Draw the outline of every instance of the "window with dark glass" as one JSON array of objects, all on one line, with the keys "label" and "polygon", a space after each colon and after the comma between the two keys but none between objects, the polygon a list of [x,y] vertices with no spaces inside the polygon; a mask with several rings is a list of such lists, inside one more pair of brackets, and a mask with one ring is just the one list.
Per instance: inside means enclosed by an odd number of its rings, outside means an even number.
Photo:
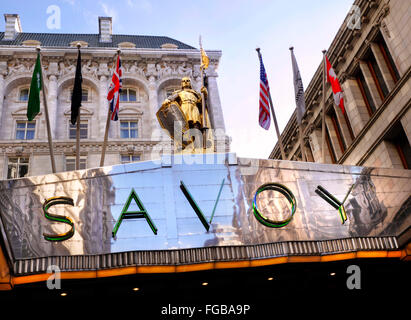
[{"label": "window with dark glass", "polygon": [[30,140],[34,139],[35,131],[35,121],[17,121],[16,126],[16,139],[21,140]]},{"label": "window with dark glass", "polygon": [[[80,123],[80,139],[87,139],[88,137],[88,121],[86,120],[81,120]],[[73,125],[72,125],[70,121],[69,124],[69,139],[76,139],[77,124]]]},{"label": "window with dark glass", "polygon": [[397,122],[388,132],[384,138],[384,140],[391,142],[395,147],[402,164],[405,169],[411,169],[411,148],[408,139],[404,130],[401,123]]},{"label": "window with dark glass", "polygon": [[400,79],[400,76],[393,59],[388,48],[386,43],[381,33],[378,33],[378,34],[374,40],[378,45],[381,51],[388,68],[393,79],[395,83]]},{"label": "window with dark glass", "polygon": [[363,58],[366,62],[368,66],[372,76],[375,84],[377,88],[378,93],[381,99],[384,100],[387,95],[388,95],[389,91],[386,85],[379,67],[373,53],[372,53],[371,49],[369,49]]},{"label": "window with dark glass", "polygon": [[306,161],[310,162],[314,162],[314,158],[311,148],[310,144],[307,142],[305,145],[306,157]]},{"label": "window with dark glass", "polygon": [[29,89],[27,88],[23,88],[25,89],[21,89],[19,95],[19,100],[20,102],[24,102],[28,101],[29,95]]},{"label": "window with dark glass", "polygon": [[371,118],[372,114],[376,111],[376,108],[373,100],[368,87],[365,81],[365,79],[361,71],[359,69],[355,76],[363,98],[365,104],[367,109],[370,116]]},{"label": "window with dark glass", "polygon": [[123,138],[137,138],[138,136],[138,134],[137,121],[120,121],[120,137]]},{"label": "window with dark glass", "polygon": [[[74,171],[75,169],[76,161],[76,157],[66,157],[66,171]],[[80,170],[85,169],[86,169],[87,158],[85,157],[80,157],[79,168]]]},{"label": "window with dark glass", "polygon": [[124,88],[121,90],[120,97],[120,101],[127,102],[136,102],[137,100],[137,95],[136,90],[129,88]]},{"label": "window with dark glass", "polygon": [[140,161],[140,156],[138,155],[121,155],[121,163],[124,164],[134,162]]},{"label": "window with dark glass", "polygon": [[340,149],[342,154],[343,153],[344,153],[347,147],[347,146],[343,137],[341,129],[340,124],[337,117],[334,109],[332,108],[331,107],[328,113],[328,114],[332,122],[334,131],[335,131]]},{"label": "window with dark glass", "polygon": [[326,143],[328,148],[332,163],[336,163],[337,162],[336,160],[337,158],[335,152],[331,143],[331,141],[328,130],[326,128]]},{"label": "window with dark glass", "polygon": [[27,176],[29,168],[29,158],[21,157],[10,157],[8,160],[8,164],[7,179],[12,179],[19,178]]}]

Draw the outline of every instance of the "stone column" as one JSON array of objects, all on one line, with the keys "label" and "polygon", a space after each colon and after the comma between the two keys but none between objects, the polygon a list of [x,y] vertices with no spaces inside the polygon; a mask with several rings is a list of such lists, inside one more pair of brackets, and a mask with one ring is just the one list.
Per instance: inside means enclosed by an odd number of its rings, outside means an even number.
[{"label": "stone column", "polygon": [[[96,116],[98,120],[98,124],[97,133],[96,137],[100,137],[104,138],[107,116],[109,105],[107,99],[108,89],[107,76],[103,74],[104,75],[100,75],[99,92],[99,102],[98,107],[96,111]],[[109,135],[110,138],[111,134],[112,131],[110,126]]]},{"label": "stone column", "polygon": [[364,61],[360,61],[359,64],[361,71],[363,74],[366,84],[368,87],[371,97],[373,100],[374,104],[377,109],[379,108],[382,102],[382,100],[378,92],[377,86],[373,78],[370,70],[368,66]]},{"label": "stone column", "polygon": [[2,119],[4,107],[3,105],[4,101],[4,76],[1,72],[0,75],[0,124],[2,123]]},{"label": "stone column", "polygon": [[309,141],[312,152],[314,159],[315,162],[320,162],[322,161],[321,140],[321,130],[315,129],[309,134]]},{"label": "stone column", "polygon": [[346,79],[346,81],[342,84],[344,93],[346,98],[345,101],[345,107],[347,114],[349,120],[355,137],[357,136],[362,129],[370,118],[365,102],[359,87],[357,83],[356,79]]},{"label": "stone column", "polygon": [[149,88],[148,97],[149,103],[149,107],[148,109],[150,113],[149,116],[151,120],[150,124],[145,126],[143,130],[144,130],[144,136],[151,138],[153,132],[157,130],[161,130],[161,128],[157,120],[156,113],[159,107],[160,107],[158,99],[158,89],[156,81],[154,76],[150,76],[149,79],[148,90]]},{"label": "stone column", "polygon": [[8,70],[7,63],[7,61],[0,61],[0,125],[1,125],[3,120],[2,119],[4,107],[4,99],[5,91],[4,93],[5,87],[5,82],[4,78],[7,74]]},{"label": "stone column", "polygon": [[210,116],[210,120],[213,126],[213,129],[221,129],[225,131],[225,127],[224,120],[218,88],[217,83],[217,79],[218,75],[215,69],[214,65],[210,65],[206,72],[208,79],[208,101],[209,105],[208,105]]},{"label": "stone column", "polygon": [[[309,135],[309,139],[312,152],[315,162],[317,162],[321,163],[322,161],[322,149],[321,151],[322,145],[321,141],[322,139],[322,134],[320,129],[314,129]],[[331,157],[328,149],[327,142],[325,145],[325,163],[331,163]]]},{"label": "stone column", "polygon": [[376,60],[378,66],[382,74],[382,76],[389,91],[390,91],[394,88],[395,84],[394,79],[393,79],[379,46],[375,43],[371,43],[371,49],[373,53]]},{"label": "stone column", "polygon": [[408,139],[410,146],[411,144],[411,109],[408,109],[408,110],[402,117],[400,121],[404,131]]}]

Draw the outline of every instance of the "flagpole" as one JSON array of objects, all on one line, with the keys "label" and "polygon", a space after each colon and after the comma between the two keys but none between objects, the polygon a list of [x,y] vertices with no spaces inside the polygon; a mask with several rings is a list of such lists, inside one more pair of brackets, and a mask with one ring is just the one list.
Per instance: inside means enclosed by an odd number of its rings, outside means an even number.
[{"label": "flagpole", "polygon": [[326,135],[325,128],[325,86],[326,86],[325,82],[326,77],[326,73],[325,56],[326,50],[324,50],[322,51],[323,55],[323,75],[322,94],[322,149],[321,147],[322,153],[322,162],[325,163],[325,139]]},{"label": "flagpole", "polygon": [[[203,93],[201,91],[202,103],[202,125],[203,145],[203,149],[206,149],[207,147],[207,128],[205,110],[205,98]],[[203,88],[204,86],[204,68],[203,64],[201,64],[200,68],[201,84]],[[202,47],[201,34],[199,37],[200,50],[202,53]]]},{"label": "flagpole", "polygon": [[[81,114],[80,106],[79,106],[77,118],[76,123],[76,167],[75,165],[76,170],[79,170],[80,168],[80,112]],[[77,47],[79,52],[80,50],[81,44],[77,42]]]},{"label": "flagpole", "polygon": [[302,161],[306,162],[306,157],[305,152],[303,141],[302,128],[302,124],[300,124],[299,127],[299,138],[301,153],[302,157]]},{"label": "flagpole", "polygon": [[[268,95],[271,113],[273,114],[273,120],[280,148],[282,159],[282,160],[286,160],[286,158],[283,146],[282,140],[278,126],[278,125],[274,110],[272,100],[270,91],[268,89]],[[261,57],[260,48],[256,48],[256,50],[260,59],[261,59]]]},{"label": "flagpole", "polygon": [[[303,131],[302,123],[302,119],[301,119],[303,115],[299,115],[301,112],[298,105],[298,103],[296,100],[296,111],[298,127],[299,135],[299,141],[302,159],[302,161],[306,162],[306,158],[304,150],[303,142],[302,129]],[[289,49],[292,53],[292,62],[293,60],[293,49],[295,48],[291,46]],[[305,96],[303,92],[304,106],[305,104]],[[294,70],[294,65],[293,67],[293,72]]]},{"label": "flagpole", "polygon": [[42,90],[43,94],[44,108],[45,112],[46,124],[50,154],[51,164],[53,174],[54,173],[56,173],[56,169],[55,162],[53,145],[52,138],[50,123],[48,109],[45,84],[43,78],[43,72],[41,62],[41,55],[40,51],[41,51],[40,47],[36,47],[37,51],[40,57],[41,73],[40,71],[41,76]]},{"label": "flagpole", "polygon": [[[108,111],[107,115],[105,131],[101,157],[100,162],[100,167],[104,166],[106,149],[108,141],[108,136],[110,124],[111,114],[112,113],[110,107],[108,107]],[[117,51],[117,58],[120,54],[121,50],[119,48]]]}]

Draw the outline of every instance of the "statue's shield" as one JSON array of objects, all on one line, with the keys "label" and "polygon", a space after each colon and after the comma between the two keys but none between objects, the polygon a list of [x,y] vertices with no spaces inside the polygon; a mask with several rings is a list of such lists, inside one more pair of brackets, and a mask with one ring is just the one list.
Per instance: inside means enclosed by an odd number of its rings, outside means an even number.
[{"label": "statue's shield", "polygon": [[[159,122],[161,126],[174,141],[178,143],[182,143],[184,148],[193,141],[186,141],[182,138],[188,129],[189,129],[188,122],[179,104],[175,102],[172,102],[168,105],[164,105],[157,111],[156,115]],[[179,135],[177,137],[174,135]]]}]

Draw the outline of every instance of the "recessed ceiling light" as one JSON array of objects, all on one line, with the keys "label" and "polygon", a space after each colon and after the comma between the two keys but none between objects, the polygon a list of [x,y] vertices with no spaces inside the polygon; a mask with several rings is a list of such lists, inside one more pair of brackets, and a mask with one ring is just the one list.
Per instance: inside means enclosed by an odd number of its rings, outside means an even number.
[{"label": "recessed ceiling light", "polygon": [[137,287],[136,287],[131,290],[135,291],[137,291],[141,290]]},{"label": "recessed ceiling light", "polygon": [[60,295],[64,297],[65,296],[67,296],[67,293],[65,292],[61,293]]},{"label": "recessed ceiling light", "polygon": [[203,282],[202,284],[203,286],[207,286],[209,284],[207,282]]},{"label": "recessed ceiling light", "polygon": [[275,279],[273,277],[269,277],[268,276],[267,280],[271,281]]},{"label": "recessed ceiling light", "polygon": [[335,272],[331,272],[330,274],[331,276],[335,276],[337,274]]}]

